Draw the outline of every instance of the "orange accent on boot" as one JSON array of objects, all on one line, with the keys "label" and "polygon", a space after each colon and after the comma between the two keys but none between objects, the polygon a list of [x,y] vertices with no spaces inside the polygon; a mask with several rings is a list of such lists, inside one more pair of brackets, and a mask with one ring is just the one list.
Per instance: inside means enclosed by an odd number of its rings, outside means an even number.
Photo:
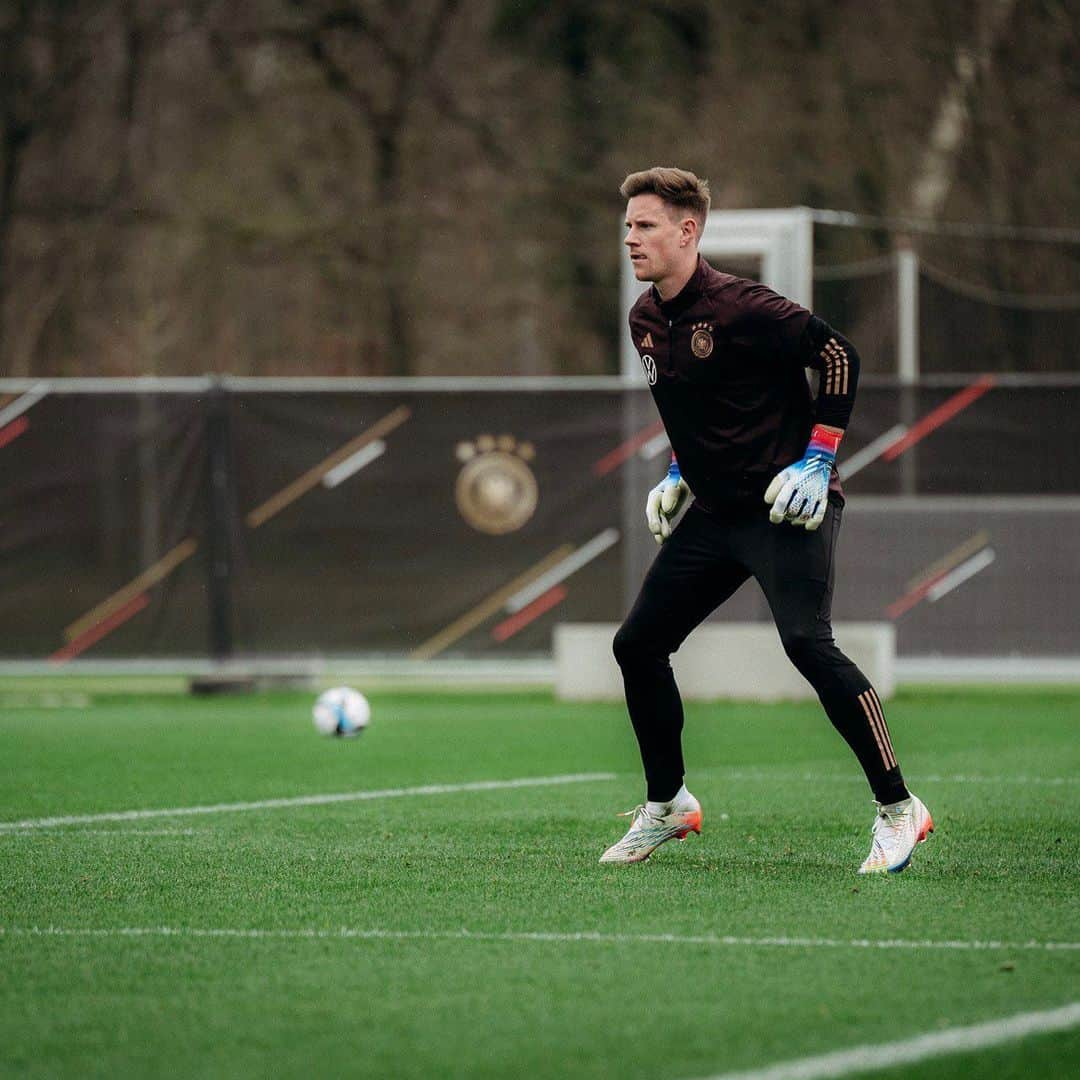
[{"label": "orange accent on boot", "polygon": [[686,836],[692,831],[700,834],[702,818],[702,812],[700,810],[686,814],[686,829],[681,831],[681,836]]}]

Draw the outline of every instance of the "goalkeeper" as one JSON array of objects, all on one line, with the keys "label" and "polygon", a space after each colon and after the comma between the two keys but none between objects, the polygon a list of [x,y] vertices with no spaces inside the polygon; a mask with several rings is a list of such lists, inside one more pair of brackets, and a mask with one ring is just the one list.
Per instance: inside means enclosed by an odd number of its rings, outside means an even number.
[{"label": "goalkeeper", "polygon": [[[639,863],[664,841],[700,831],[701,807],[685,786],[681,740],[684,711],[668,659],[690,632],[752,576],[767,599],[786,654],[816,692],[830,720],[855,754],[869,782],[877,806],[870,852],[859,872],[901,871],[933,825],[927,809],[904,785],[880,701],[868,680],[835,644],[830,623],[835,551],[844,501],[834,461],[852,410],[858,382],[859,356],[848,340],[810,312],[761,284],[716,271],[696,251],[709,207],[708,183],[680,169],[655,168],[629,175],[619,190],[627,202],[626,243],[636,279],[652,283],[629,312],[630,332],[674,452],[668,475],[648,495],[647,523],[661,548],[613,645],[645,770],[647,793],[625,836],[602,855],[602,863]],[[819,374],[816,400],[805,377],[808,366]],[[690,507],[676,525],[676,516],[685,502]]]}]

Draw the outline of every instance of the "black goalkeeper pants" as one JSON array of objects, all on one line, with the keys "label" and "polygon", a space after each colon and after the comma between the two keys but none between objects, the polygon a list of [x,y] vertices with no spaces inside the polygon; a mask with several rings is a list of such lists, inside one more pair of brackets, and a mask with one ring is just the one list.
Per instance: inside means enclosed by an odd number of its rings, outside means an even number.
[{"label": "black goalkeeper pants", "polygon": [[881,703],[864,674],[836,647],[831,626],[834,556],[843,511],[831,502],[821,527],[813,533],[787,523],[771,524],[767,509],[748,508],[722,519],[693,504],[652,563],[636,602],[614,639],[614,653],[623,675],[628,710],[640,747],[650,801],[668,801],[683,783],[684,767],[681,743],[683,708],[669,660],[691,631],[751,577],[758,582],[768,602],[786,654],[816,692],[831,721],[856,755],[879,802],[891,803],[908,795],[893,751]]}]

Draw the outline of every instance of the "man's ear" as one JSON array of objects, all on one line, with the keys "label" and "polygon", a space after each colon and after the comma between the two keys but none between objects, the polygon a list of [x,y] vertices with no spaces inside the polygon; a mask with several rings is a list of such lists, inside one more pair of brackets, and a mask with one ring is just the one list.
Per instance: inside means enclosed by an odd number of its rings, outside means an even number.
[{"label": "man's ear", "polygon": [[682,246],[696,243],[699,239],[699,226],[697,220],[692,217],[686,217],[680,222]]}]

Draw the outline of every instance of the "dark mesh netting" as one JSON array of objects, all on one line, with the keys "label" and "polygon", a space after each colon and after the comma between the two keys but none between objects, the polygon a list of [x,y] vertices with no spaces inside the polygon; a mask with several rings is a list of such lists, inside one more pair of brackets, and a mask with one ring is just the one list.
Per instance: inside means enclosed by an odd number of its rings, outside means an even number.
[{"label": "dark mesh netting", "polygon": [[[221,390],[74,392],[57,383],[35,397],[19,385],[0,400],[11,421],[0,426],[0,657],[7,659],[321,655],[501,657],[547,654],[556,621],[619,621],[656,551],[642,518],[646,493],[666,470],[668,448],[649,395],[614,383],[513,388],[491,382],[423,390],[404,384],[255,391],[238,379]],[[1080,485],[1073,465],[1080,384],[971,376],[913,388],[868,376],[840,455],[848,498],[838,566],[836,618],[896,621],[901,653],[1068,655],[1080,649],[1080,633],[1069,615],[1080,603],[1074,548],[1080,517]],[[768,618],[755,588],[734,596],[721,618]]]}]

